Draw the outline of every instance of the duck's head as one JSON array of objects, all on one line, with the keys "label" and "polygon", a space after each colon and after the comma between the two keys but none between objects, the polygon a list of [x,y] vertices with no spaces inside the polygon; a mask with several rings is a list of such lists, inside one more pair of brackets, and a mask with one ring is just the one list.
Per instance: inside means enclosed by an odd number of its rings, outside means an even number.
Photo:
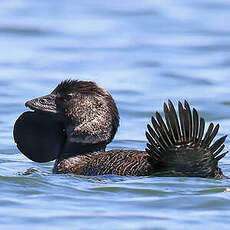
[{"label": "duck's head", "polygon": [[[106,145],[112,140],[117,130],[119,123],[119,114],[115,102],[109,93],[105,90],[99,87],[93,82],[89,81],[65,80],[58,85],[50,94],[27,101],[25,105],[36,112],[26,112],[16,121],[14,129],[14,137],[19,149],[29,158],[34,161],[43,162],[49,161],[55,159],[62,154],[68,156],[90,152],[105,149]],[[46,155],[40,158],[39,154]],[[34,147],[30,146],[33,141]],[[55,148],[51,147],[52,144]],[[52,154],[48,152],[53,152]]]}]

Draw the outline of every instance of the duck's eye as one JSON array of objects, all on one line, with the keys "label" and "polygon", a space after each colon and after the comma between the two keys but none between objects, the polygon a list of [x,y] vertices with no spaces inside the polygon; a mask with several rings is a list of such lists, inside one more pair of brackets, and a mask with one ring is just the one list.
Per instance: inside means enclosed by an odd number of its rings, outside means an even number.
[{"label": "duck's eye", "polygon": [[67,94],[66,96],[65,94],[64,100],[68,100],[67,101],[73,98],[73,94]]}]

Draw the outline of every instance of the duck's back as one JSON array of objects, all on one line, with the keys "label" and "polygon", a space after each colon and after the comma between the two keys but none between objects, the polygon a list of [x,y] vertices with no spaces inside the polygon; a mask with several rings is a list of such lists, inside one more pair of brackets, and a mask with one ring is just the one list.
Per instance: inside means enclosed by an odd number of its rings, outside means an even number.
[{"label": "duck's back", "polygon": [[151,159],[148,153],[144,151],[130,150],[111,150],[109,151],[101,152],[97,152],[89,154],[76,156],[61,160],[57,165],[57,172],[64,173],[73,173],[79,175],[101,175],[106,174],[127,175],[144,176],[153,174],[153,168],[151,164]]}]

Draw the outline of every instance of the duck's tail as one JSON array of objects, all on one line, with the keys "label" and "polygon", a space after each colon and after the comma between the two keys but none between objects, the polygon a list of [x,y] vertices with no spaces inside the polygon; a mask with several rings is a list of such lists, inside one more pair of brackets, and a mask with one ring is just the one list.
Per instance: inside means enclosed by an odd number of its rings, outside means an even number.
[{"label": "duck's tail", "polygon": [[163,120],[161,115],[157,112],[155,118],[152,116],[152,125],[147,125],[148,130],[146,134],[148,141],[146,150],[151,157],[155,167],[160,166],[165,172],[174,173],[184,176],[193,176],[215,178],[222,178],[223,174],[221,170],[218,166],[218,161],[228,153],[226,152],[221,153],[225,146],[223,143],[228,135],[226,135],[220,138],[212,144],[211,143],[215,137],[219,129],[219,123],[215,126],[211,122],[204,136],[205,121],[201,116],[200,119],[196,110],[197,109],[190,110],[190,106],[186,100],[183,107],[182,102],[178,102],[178,109],[179,113],[178,116],[171,101],[169,99],[168,104],[164,103],[164,109],[165,123]]}]

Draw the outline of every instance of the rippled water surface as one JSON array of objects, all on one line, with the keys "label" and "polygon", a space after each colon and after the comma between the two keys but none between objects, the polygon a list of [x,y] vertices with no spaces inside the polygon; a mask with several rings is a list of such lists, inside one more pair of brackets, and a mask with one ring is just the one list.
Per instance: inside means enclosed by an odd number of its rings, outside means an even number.
[{"label": "rippled water surface", "polygon": [[[53,162],[40,164],[29,161],[17,149],[12,138],[12,128],[16,119],[25,109],[24,102],[31,98],[47,94],[62,80],[70,77],[85,80],[93,80],[112,94],[119,108],[121,119],[121,124],[115,139],[107,148],[145,149],[145,127],[154,111],[162,111],[162,103],[169,98],[174,101],[186,99],[199,110],[208,122],[212,121],[221,123],[219,136],[230,132],[230,13],[230,0],[195,0],[191,1],[173,0],[142,0],[111,1],[101,0],[94,1],[86,0],[70,1],[40,0],[0,0],[0,7],[0,181],[0,229],[36,229],[133,229],[178,230],[229,229],[230,221],[230,179],[219,180],[196,178],[164,177],[128,177],[108,176],[88,177],[68,175],[52,175]],[[228,155],[219,163],[225,174],[230,176],[230,159]],[[225,147],[230,148],[229,138]]]}]

